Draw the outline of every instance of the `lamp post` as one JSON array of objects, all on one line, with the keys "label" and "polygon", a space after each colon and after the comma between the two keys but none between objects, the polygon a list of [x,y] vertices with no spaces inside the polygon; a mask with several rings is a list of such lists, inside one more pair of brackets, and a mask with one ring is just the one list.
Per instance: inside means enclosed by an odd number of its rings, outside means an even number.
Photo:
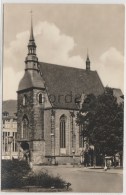
[{"label": "lamp post", "polygon": [[13,136],[8,136],[8,143],[10,146],[9,151],[10,149],[10,158],[12,161],[12,148]]},{"label": "lamp post", "polygon": [[72,150],[73,158],[73,168],[75,165],[75,152],[76,151]]}]

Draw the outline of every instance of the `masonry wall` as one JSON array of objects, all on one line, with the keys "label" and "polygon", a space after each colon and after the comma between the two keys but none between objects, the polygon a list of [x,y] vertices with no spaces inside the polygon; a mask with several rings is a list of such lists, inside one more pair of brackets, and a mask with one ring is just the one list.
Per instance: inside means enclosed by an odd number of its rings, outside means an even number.
[{"label": "masonry wall", "polygon": [[[73,114],[73,110],[53,109],[53,113],[52,115],[52,110],[50,105],[49,104],[47,100],[46,105],[47,106],[40,105],[37,99],[37,96],[42,90],[35,89],[33,90],[21,93],[18,94],[18,139],[21,139],[21,127],[22,119],[25,113],[27,115],[29,122],[29,142],[31,139],[30,146],[31,151],[32,149],[33,155],[33,160],[37,165],[37,162],[44,162],[44,156],[47,158],[52,158],[50,157],[56,156],[58,161],[60,162],[60,161],[65,163],[68,158],[68,162],[72,161],[73,152],[75,152],[75,156],[80,156],[81,149],[79,147],[79,128],[76,124],[76,117],[77,111],[74,111],[74,117],[71,116],[71,111]],[[60,116],[65,115],[67,119],[66,120],[66,148],[61,149],[60,146]],[[23,107],[23,97],[25,93],[27,96],[27,105]]]},{"label": "masonry wall", "polygon": [[[22,120],[24,115],[26,115],[28,119],[29,123],[28,128],[29,136],[26,141],[29,143],[30,150],[32,158],[31,158],[33,163],[36,164],[42,163],[45,162],[45,146],[44,121],[44,109],[43,105],[39,103],[38,99],[38,95],[40,92],[44,93],[42,90],[34,89],[29,91],[28,90],[24,92],[18,93],[18,116],[18,121],[17,126],[18,132],[18,136],[17,138],[20,144],[23,140],[26,140],[21,137],[22,131]],[[25,94],[26,96],[26,105],[23,105],[23,98]]]},{"label": "masonry wall", "polygon": [[[68,110],[64,110],[56,109],[55,112],[55,129],[54,127],[55,133],[54,131],[55,137],[55,156],[72,156],[73,154],[73,150],[75,153],[75,155],[79,155],[80,154],[79,143],[79,128],[76,124],[75,119],[76,121],[76,112],[74,112],[75,114],[75,116],[72,120],[71,113],[72,111]],[[60,118],[63,114],[67,117],[66,124],[66,148],[62,150],[61,148],[60,150]],[[72,121],[73,119],[73,127],[72,125]]]},{"label": "masonry wall", "polygon": [[51,134],[50,136],[51,132],[51,110],[45,110],[44,113],[44,124],[45,138],[45,156],[51,156],[52,155],[51,146]]},{"label": "masonry wall", "polygon": [[44,140],[44,108],[42,104],[39,104],[38,98],[38,94],[44,91],[40,90],[34,89],[33,92],[33,102],[34,118],[34,122],[33,133],[34,131],[33,139],[36,140]]},{"label": "masonry wall", "polygon": [[[37,140],[44,139],[44,108],[42,104],[39,104],[38,99],[38,95],[40,92],[45,93],[42,90],[34,89],[29,91],[18,93],[18,106],[17,110],[18,116],[18,123],[17,121],[18,129],[18,137],[20,140],[21,136],[21,125],[24,114],[25,115],[28,117],[29,123],[29,137],[30,141],[32,139]],[[23,106],[23,98],[25,94],[27,97],[27,101],[25,106]]]},{"label": "masonry wall", "polygon": [[[33,139],[33,135],[34,121],[34,115],[33,100],[33,91],[28,91],[26,92],[18,93],[18,97],[17,112],[17,139],[19,140],[21,139],[22,125],[22,121],[24,114],[26,114],[28,118],[30,126],[29,124],[29,140]],[[23,98],[26,93],[27,95],[27,106],[23,106]]]}]

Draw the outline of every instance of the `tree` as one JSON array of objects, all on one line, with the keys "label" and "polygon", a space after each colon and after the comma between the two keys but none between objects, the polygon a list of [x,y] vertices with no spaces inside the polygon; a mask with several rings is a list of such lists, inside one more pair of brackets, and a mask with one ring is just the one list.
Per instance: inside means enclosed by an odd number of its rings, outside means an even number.
[{"label": "tree", "polygon": [[118,105],[116,97],[113,95],[113,91],[112,89],[107,87],[102,95],[96,97],[92,94],[88,95],[84,101],[82,107],[82,108],[77,115],[77,119],[76,121],[78,125],[83,125],[84,127],[82,131],[81,135],[88,138],[90,144],[94,144],[95,148],[97,154],[108,155],[114,156],[117,152],[119,152],[123,151],[123,103]]}]

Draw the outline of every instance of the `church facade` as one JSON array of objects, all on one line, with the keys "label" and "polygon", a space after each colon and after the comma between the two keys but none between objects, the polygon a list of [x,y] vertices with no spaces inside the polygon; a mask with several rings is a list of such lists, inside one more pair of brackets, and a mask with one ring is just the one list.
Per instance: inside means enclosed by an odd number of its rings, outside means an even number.
[{"label": "church facade", "polygon": [[92,71],[90,68],[90,63],[89,56],[87,56],[86,65],[86,69],[80,69],[76,68],[57,65],[41,62],[39,62],[36,52],[36,46],[33,31],[32,22],[31,25],[31,30],[30,37],[28,45],[28,52],[27,56],[25,60],[25,71],[24,75],[19,84],[17,95],[17,130],[18,152],[20,159],[21,153],[25,153],[29,152],[31,161],[35,164],[46,163],[56,163],[61,164],[72,163],[74,158],[76,162],[80,163],[80,154],[85,145],[84,141],[81,136],[81,128],[76,123],[76,117],[79,110],[84,99],[85,95],[93,93],[96,96],[101,94],[104,92],[104,88],[100,79],[96,71]]}]

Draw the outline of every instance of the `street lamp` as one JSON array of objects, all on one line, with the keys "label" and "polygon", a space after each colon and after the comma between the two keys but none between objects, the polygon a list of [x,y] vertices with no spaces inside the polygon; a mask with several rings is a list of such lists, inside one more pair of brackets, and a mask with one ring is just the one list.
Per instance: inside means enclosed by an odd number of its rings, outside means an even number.
[{"label": "street lamp", "polygon": [[12,161],[12,148],[13,136],[8,136],[8,143],[10,146],[9,151],[10,149],[10,158]]},{"label": "street lamp", "polygon": [[74,168],[75,160],[75,152],[76,151],[72,150],[73,158],[73,166]]}]

